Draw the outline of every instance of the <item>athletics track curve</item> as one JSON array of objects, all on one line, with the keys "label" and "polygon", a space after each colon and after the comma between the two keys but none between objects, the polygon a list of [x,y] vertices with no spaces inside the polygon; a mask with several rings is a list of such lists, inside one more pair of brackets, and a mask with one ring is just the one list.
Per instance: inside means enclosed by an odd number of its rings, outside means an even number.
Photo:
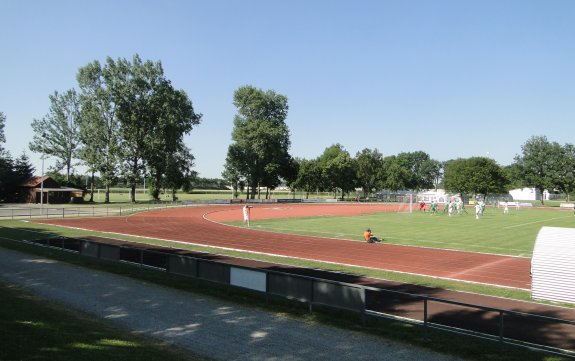
[{"label": "athletics track curve", "polygon": [[[530,289],[530,259],[524,258],[395,245],[383,243],[377,244],[347,240],[274,233],[239,227],[234,227],[218,223],[226,221],[238,221],[242,219],[241,205],[197,206],[157,210],[128,216],[96,218],[45,220],[37,222],[96,231],[147,237],[200,245],[342,264],[470,282],[523,289]],[[273,204],[256,204],[252,210],[252,220],[263,219],[326,215],[352,216],[361,214],[394,210],[389,204]]]}]

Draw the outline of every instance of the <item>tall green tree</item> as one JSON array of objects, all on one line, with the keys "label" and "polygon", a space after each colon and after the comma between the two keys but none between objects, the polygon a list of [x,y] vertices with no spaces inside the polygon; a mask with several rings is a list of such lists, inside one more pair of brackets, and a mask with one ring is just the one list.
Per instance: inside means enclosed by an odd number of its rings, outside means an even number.
[{"label": "tall green tree", "polygon": [[99,61],[94,61],[78,70],[77,79],[81,93],[80,97],[82,112],[80,127],[83,147],[79,153],[81,160],[85,163],[92,175],[94,181],[94,174],[99,172],[100,180],[105,188],[105,203],[110,203],[110,188],[116,179],[118,173],[120,158],[120,147],[121,141],[119,129],[120,125],[117,115],[117,106],[115,96],[119,91],[118,79],[113,72],[113,67],[108,65],[114,61],[108,57],[106,65],[102,66]]},{"label": "tall green tree", "polygon": [[318,160],[297,159],[296,161],[298,164],[298,170],[297,177],[291,185],[292,189],[299,189],[303,190],[306,194],[306,199],[309,198],[309,194],[316,191],[321,190],[324,183],[323,180],[323,175],[321,166],[319,164]]},{"label": "tall green tree", "polygon": [[12,181],[13,173],[13,162],[11,157],[9,153],[4,151],[0,151],[0,202],[6,202],[10,196],[10,185]]},{"label": "tall green tree", "polygon": [[383,155],[376,149],[373,150],[366,148],[357,153],[355,158],[357,166],[357,180],[363,191],[364,197],[368,197],[370,193],[374,191],[379,184],[381,184],[380,171],[383,165]]},{"label": "tall green tree", "polygon": [[13,167],[12,160],[9,153],[4,149],[3,144],[6,140],[4,132],[6,117],[3,112],[0,112],[0,202],[5,201],[8,194],[8,188],[9,180],[12,174],[12,169]]},{"label": "tall green tree", "polygon": [[522,175],[521,167],[516,163],[512,163],[512,164],[505,166],[504,169],[510,182],[509,187],[511,189],[521,188],[529,186],[527,183],[526,185]]},{"label": "tall green tree", "polygon": [[484,157],[473,157],[471,158],[451,160],[446,167],[444,175],[444,187],[449,192],[471,195],[481,194],[485,196],[489,194],[495,194],[508,192],[509,181],[506,173],[503,168],[496,163],[493,159]]},{"label": "tall green tree", "polygon": [[522,154],[515,157],[515,163],[518,168],[524,183],[537,189],[541,196],[541,204],[544,204],[544,191],[551,189],[556,186],[560,177],[561,169],[563,166],[561,161],[562,153],[561,146],[556,142],[551,142],[544,136],[533,136],[527,142],[522,145]]},{"label": "tall green tree", "polygon": [[176,191],[181,188],[190,190],[194,181],[197,177],[197,173],[192,168],[194,165],[193,161],[194,157],[188,147],[184,147],[179,151],[169,155],[166,160],[166,172],[164,178],[164,188],[169,189],[172,197],[172,201],[177,201]]},{"label": "tall green tree", "polygon": [[165,76],[160,62],[144,61],[136,54],[131,60],[107,58],[103,67],[99,62],[95,61],[80,69],[77,76],[82,92],[82,107],[85,120],[81,123],[84,147],[80,153],[83,160],[93,174],[97,171],[106,188],[106,202],[109,202],[109,187],[120,174],[131,188],[131,200],[135,202],[135,188],[145,169],[150,171],[153,198],[158,200],[161,189],[179,184],[182,177],[193,174],[188,170],[193,163],[193,157],[184,143],[183,137],[191,131],[201,120],[201,114],[196,114],[191,101],[183,90],[176,90]]},{"label": "tall green tree", "polygon": [[[160,189],[170,187],[166,182],[168,172],[172,173],[177,170],[180,176],[193,175],[189,170],[193,165],[193,156],[184,143],[184,136],[192,131],[193,127],[201,122],[202,115],[195,112],[192,102],[184,91],[174,89],[169,80],[165,80],[155,87],[154,94],[150,100],[150,109],[153,121],[146,134],[145,143],[144,159],[152,177],[152,195],[154,199],[159,199]],[[178,170],[172,167],[178,165]]]},{"label": "tall green tree", "polygon": [[3,148],[2,143],[5,143],[6,139],[5,138],[4,130],[6,121],[6,117],[4,113],[2,112],[0,112],[0,152]]},{"label": "tall green tree", "polygon": [[339,189],[341,192],[341,198],[343,199],[344,195],[354,190],[358,183],[357,180],[357,166],[355,161],[345,149],[342,145],[338,143],[326,148],[323,153],[318,159],[319,166],[321,167],[323,173],[323,177],[325,184],[323,188],[334,192],[334,195]]},{"label": "tall green tree", "polygon": [[415,152],[404,152],[397,155],[396,160],[399,166],[407,170],[407,177],[405,185],[406,189],[410,189],[416,191],[434,188],[437,175],[440,169],[440,164],[438,161],[431,159],[429,155],[422,151],[417,151]]},{"label": "tall green tree", "polygon": [[382,166],[380,170],[378,178],[379,178],[381,182],[380,187],[396,192],[400,190],[405,190],[409,189],[409,182],[411,175],[408,169],[401,165],[398,160],[396,154],[391,156],[385,157],[382,161]]},{"label": "tall green tree", "polygon": [[[135,189],[148,163],[155,181],[152,194],[156,200],[160,190],[170,178],[173,187],[175,179],[179,180],[189,172],[188,165],[192,164],[193,157],[183,143],[183,135],[191,131],[192,127],[200,122],[201,114],[195,114],[191,103],[183,91],[176,91],[165,77],[161,62],[142,61],[136,53],[130,62],[124,58],[108,63],[115,69],[115,73],[120,80],[115,99],[118,105],[118,118],[120,122],[121,145],[120,149],[121,159],[121,174],[131,188],[131,200],[135,203]],[[168,171],[172,174],[172,178],[164,177]],[[180,169],[173,168],[180,164]]]},{"label": "tall green tree", "polygon": [[568,143],[561,147],[561,155],[558,160],[558,178],[555,187],[567,195],[567,201],[569,202],[570,198],[570,194],[575,191],[575,145]]},{"label": "tall green tree", "polygon": [[[222,172],[222,177],[227,183],[231,185],[233,193],[233,198],[237,198],[240,190],[242,191],[245,184],[244,180],[237,170],[237,169],[232,162],[234,160],[230,159],[226,159],[226,162],[224,166],[224,170]],[[229,154],[230,148],[228,151],[228,158],[229,158]]]},{"label": "tall green tree", "polygon": [[11,181],[8,198],[10,201],[17,202],[23,200],[23,195],[19,193],[21,192],[20,185],[28,179],[34,175],[35,169],[30,162],[29,158],[26,153],[22,153],[19,157],[15,158],[13,162]]},{"label": "tall green tree", "polygon": [[4,132],[6,117],[3,112],[0,112],[0,202],[14,202],[19,200],[19,186],[27,179],[33,176],[34,169],[29,160],[28,156],[24,152],[20,157],[13,159],[10,153],[2,147],[6,140]]},{"label": "tall green tree", "polygon": [[289,175],[292,160],[289,150],[291,144],[288,126],[285,122],[288,112],[287,96],[278,94],[271,90],[264,91],[248,85],[239,88],[234,92],[233,102],[237,109],[237,113],[234,118],[234,128],[232,132],[232,143],[229,147],[226,159],[226,168],[238,174],[245,179],[250,190],[248,197],[255,198],[256,192],[262,186],[272,189],[276,187],[282,179],[286,179]]},{"label": "tall green tree", "polygon": [[33,119],[32,124],[32,128],[34,132],[33,140],[28,144],[31,151],[55,158],[56,162],[53,168],[54,171],[58,172],[64,169],[66,173],[66,181],[69,181],[71,172],[73,167],[73,162],[77,157],[77,153],[80,145],[79,126],[81,115],[81,110],[79,97],[75,90],[71,89],[62,94],[56,92],[49,96],[51,105],[47,115],[40,119]]}]

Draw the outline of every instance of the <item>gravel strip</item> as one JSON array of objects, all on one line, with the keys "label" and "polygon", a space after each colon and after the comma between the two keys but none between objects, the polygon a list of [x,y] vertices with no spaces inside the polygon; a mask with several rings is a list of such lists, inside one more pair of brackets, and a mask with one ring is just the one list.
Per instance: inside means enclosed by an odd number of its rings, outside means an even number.
[{"label": "gravel strip", "polygon": [[166,288],[125,277],[83,268],[52,260],[0,248],[0,279],[8,283],[19,285],[27,291],[47,299],[114,322],[121,326],[190,350],[199,355],[206,356],[219,360],[429,360],[459,360],[454,357],[444,355],[397,342],[359,333],[316,324],[311,324],[263,311],[253,309],[210,297]]}]

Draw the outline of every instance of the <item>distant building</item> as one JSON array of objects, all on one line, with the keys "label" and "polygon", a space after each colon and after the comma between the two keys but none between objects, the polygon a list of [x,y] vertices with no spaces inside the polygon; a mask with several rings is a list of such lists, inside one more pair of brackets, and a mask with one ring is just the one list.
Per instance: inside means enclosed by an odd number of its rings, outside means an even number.
[{"label": "distant building", "polygon": [[438,189],[436,190],[425,190],[417,193],[417,201],[423,201],[426,203],[430,203],[431,201],[435,201],[440,204],[448,203],[453,200],[458,202],[461,198],[459,194],[455,194],[449,193],[442,189]]},{"label": "distant building", "polygon": [[[528,200],[532,201],[541,200],[541,194],[539,190],[535,188],[522,188],[518,189],[515,189],[508,191],[513,198],[513,200]],[[543,194],[545,200],[549,200],[549,193],[546,189]]]},{"label": "distant building", "polygon": [[62,187],[54,180],[48,176],[42,177],[31,177],[19,186],[19,200],[23,203],[40,203],[51,204],[74,203],[79,203],[83,202],[84,190],[74,188]]}]

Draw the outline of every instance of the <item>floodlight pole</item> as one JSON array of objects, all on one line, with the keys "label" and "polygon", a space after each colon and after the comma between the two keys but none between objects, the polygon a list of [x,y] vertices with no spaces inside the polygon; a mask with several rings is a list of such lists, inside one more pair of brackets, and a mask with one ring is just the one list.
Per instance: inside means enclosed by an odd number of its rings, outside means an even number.
[{"label": "floodlight pole", "polygon": [[41,213],[43,216],[43,202],[44,184],[44,160],[45,156],[43,151],[42,156],[42,166],[41,191]]},{"label": "floodlight pole", "polygon": [[[43,215],[43,204],[44,182],[44,168],[45,154],[45,150],[43,147],[42,152],[42,169],[41,188],[41,215]],[[47,133],[42,133],[42,138],[45,139],[47,135],[45,134]]]}]

